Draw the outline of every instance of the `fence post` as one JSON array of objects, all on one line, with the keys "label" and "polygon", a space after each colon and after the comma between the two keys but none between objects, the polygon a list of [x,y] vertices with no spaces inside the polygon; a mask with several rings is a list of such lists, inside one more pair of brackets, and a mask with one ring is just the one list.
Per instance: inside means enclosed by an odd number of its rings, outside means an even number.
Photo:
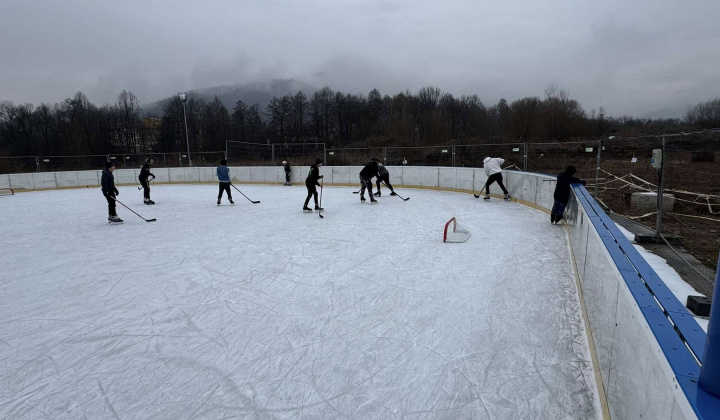
[{"label": "fence post", "polygon": [[39,157],[37,156],[35,156],[35,161],[37,172],[40,172],[40,168]]},{"label": "fence post", "polygon": [[524,147],[524,152],[523,167],[523,171],[526,172],[527,172],[528,164],[528,143],[526,142],[523,143]]},{"label": "fence post", "polygon": [[451,145],[452,149],[452,166],[454,167],[456,166],[455,151],[455,144]]},{"label": "fence post", "polygon": [[165,153],[161,154],[163,155],[163,163],[165,168],[167,168],[166,158],[166,154]]},{"label": "fence post", "polygon": [[714,290],[711,306],[710,321],[708,326],[706,342],[704,350],[704,359],[701,368],[699,382],[700,388],[712,395],[716,397],[720,397],[720,324],[720,292],[720,261],[719,255]]},{"label": "fence post", "polygon": [[275,143],[274,143],[272,144],[271,145],[271,165],[275,166]]},{"label": "fence post", "polygon": [[601,157],[603,140],[601,137],[598,141],[597,162],[596,164],[594,194],[594,198],[596,201],[598,200],[599,178],[601,162]]},{"label": "fence post", "polygon": [[387,165],[387,146],[384,146],[383,149],[383,164],[386,165]]},{"label": "fence post", "polygon": [[327,154],[326,144],[327,143],[323,142],[323,161],[324,163],[328,160],[327,159],[326,152]]},{"label": "fence post", "polygon": [[662,140],[660,174],[660,178],[658,190],[657,205],[656,235],[660,236],[662,231],[662,227],[664,196],[664,166],[666,158],[665,154],[666,142],[665,136],[663,134]]}]

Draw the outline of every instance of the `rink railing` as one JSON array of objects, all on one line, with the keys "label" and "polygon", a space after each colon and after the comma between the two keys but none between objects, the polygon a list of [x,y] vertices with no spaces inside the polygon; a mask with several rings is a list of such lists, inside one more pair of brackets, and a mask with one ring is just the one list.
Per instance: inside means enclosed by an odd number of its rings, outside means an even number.
[{"label": "rink railing", "polygon": [[[583,186],[574,186],[566,217],[572,261],[576,268],[580,294],[585,314],[601,399],[605,401],[610,415],[616,419],[720,419],[720,400],[702,391],[697,385],[706,335],[694,319],[598,205]],[[475,168],[388,166],[391,183],[396,186],[471,192],[480,190],[487,179],[484,170]],[[0,175],[0,188],[12,188],[17,191],[41,189],[99,187],[101,171],[86,171]],[[548,213],[553,204],[555,177],[527,172],[504,171],[505,183],[513,200]],[[156,183],[171,183],[216,182],[215,168],[192,167],[188,168],[153,168]],[[282,167],[230,167],[231,179],[237,183],[281,184],[286,180]],[[358,185],[361,166],[341,166],[321,168],[325,185]],[[140,169],[116,169],[114,178],[119,185],[136,184]],[[303,185],[309,166],[292,167],[291,182]],[[496,184],[492,192],[500,193]]]}]

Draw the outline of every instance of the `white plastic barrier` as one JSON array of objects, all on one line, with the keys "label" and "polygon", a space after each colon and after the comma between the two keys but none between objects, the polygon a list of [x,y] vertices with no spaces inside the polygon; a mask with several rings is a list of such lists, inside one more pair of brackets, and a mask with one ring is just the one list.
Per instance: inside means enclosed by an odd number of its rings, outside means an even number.
[{"label": "white plastic barrier", "polygon": [[0,174],[0,188],[11,188],[10,183],[10,178],[8,174]]},{"label": "white plastic barrier", "polygon": [[76,172],[78,186],[82,187],[95,186],[100,186],[101,176],[101,171],[80,171]]}]

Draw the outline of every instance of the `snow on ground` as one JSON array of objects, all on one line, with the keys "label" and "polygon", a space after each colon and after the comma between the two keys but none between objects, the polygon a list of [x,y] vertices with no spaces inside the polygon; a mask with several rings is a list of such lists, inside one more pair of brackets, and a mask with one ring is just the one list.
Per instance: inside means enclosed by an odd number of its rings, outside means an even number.
[{"label": "snow on ground", "polygon": [[[325,219],[301,212],[305,187],[242,185],[241,190],[261,204],[252,205],[234,191],[236,205],[215,206],[216,185],[157,185],[151,191],[157,206],[142,206],[142,193],[134,187],[121,187],[119,199],[156,223],[146,223],[120,206],[118,212],[126,224],[107,225],[106,204],[98,188],[21,193],[0,201],[0,319],[0,418],[181,419],[257,418],[268,419],[600,419],[598,399],[564,229],[548,224],[546,215],[521,205],[497,200],[486,202],[467,194],[418,190],[401,190],[411,201],[383,195],[379,205],[361,204],[351,187],[324,188]],[[463,244],[442,244],[442,227],[454,215],[473,235]]]},{"label": "snow on ground", "polygon": [[[634,246],[677,298],[684,306],[689,295],[696,295],[704,296],[683,280],[677,272],[668,264],[666,260],[646,249],[640,245],[636,244],[635,239],[635,235],[616,223],[616,225],[625,236],[625,237],[632,242]],[[707,332],[707,327],[710,320],[700,317],[695,317],[699,325]]]}]

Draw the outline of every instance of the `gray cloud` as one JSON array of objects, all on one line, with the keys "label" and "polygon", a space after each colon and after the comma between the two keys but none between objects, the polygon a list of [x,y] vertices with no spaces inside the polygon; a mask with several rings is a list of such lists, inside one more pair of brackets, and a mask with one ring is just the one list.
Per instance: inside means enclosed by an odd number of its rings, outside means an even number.
[{"label": "gray cloud", "polygon": [[650,0],[623,1],[555,0],[540,2],[521,0],[488,3],[475,0],[428,1],[371,0],[248,0],[242,1],[212,0],[201,3],[184,0],[101,2],[90,0],[68,0],[61,2],[28,0],[4,2],[0,19],[0,58],[0,100],[35,103],[60,101],[82,90],[94,103],[112,103],[122,89],[133,91],[145,103],[185,90],[279,78],[296,78],[317,86],[328,85],[337,90],[363,94],[376,87],[385,95],[432,85],[457,95],[477,93],[486,104],[529,96],[541,96],[549,82],[568,90],[587,110],[603,106],[610,115],[639,115],[660,110],[678,114],[689,104],[720,96],[720,77],[716,70],[720,62],[720,31],[714,18],[720,13],[720,2],[713,0],[678,2]]}]

